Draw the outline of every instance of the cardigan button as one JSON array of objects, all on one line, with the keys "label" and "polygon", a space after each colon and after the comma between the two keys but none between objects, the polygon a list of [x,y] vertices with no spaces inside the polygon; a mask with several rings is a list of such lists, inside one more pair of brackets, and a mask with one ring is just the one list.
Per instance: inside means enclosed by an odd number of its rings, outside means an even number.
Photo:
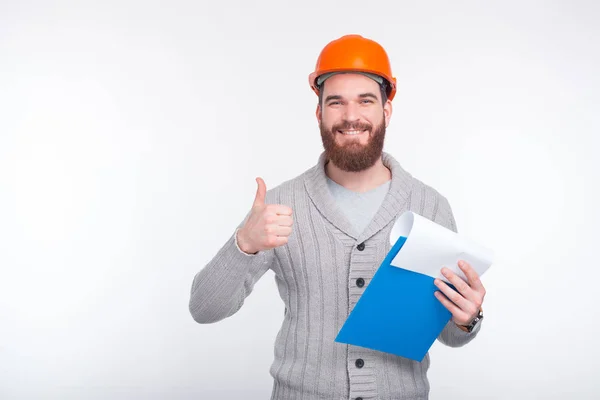
[{"label": "cardigan button", "polygon": [[365,245],[363,241],[362,243],[358,244],[357,248],[359,251],[363,251],[365,249]]},{"label": "cardigan button", "polygon": [[365,282],[363,278],[358,278],[356,281],[356,286],[360,288],[362,288],[364,286]]},{"label": "cardigan button", "polygon": [[355,364],[357,368],[362,368],[364,365],[364,360],[359,358],[359,359],[356,360]]}]

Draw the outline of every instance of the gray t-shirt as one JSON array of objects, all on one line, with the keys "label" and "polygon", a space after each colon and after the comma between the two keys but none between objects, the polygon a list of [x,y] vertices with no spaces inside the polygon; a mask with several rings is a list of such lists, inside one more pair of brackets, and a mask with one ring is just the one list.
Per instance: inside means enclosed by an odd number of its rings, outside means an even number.
[{"label": "gray t-shirt", "polygon": [[327,184],[338,206],[351,223],[355,226],[358,232],[362,232],[366,228],[377,212],[390,188],[391,179],[381,185],[367,192],[361,193],[350,190],[344,187],[327,177]]}]

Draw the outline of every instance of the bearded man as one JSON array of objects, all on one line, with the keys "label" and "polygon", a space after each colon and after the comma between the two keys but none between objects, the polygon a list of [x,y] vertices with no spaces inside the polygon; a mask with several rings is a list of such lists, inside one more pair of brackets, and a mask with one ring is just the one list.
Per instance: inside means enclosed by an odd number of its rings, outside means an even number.
[{"label": "bearded man", "polygon": [[[315,71],[309,75],[309,84],[318,96],[316,113],[324,149],[315,165],[300,175],[268,190],[263,180],[257,177],[257,192],[250,211],[210,262],[195,275],[192,285],[189,309],[194,319],[201,324],[214,323],[232,315],[240,308],[255,284],[270,268],[273,272],[285,310],[282,326],[276,338],[274,359],[269,372],[274,380],[271,399],[353,399],[428,399],[430,388],[427,375],[430,362],[429,354],[420,362],[381,352],[336,342],[335,337],[390,249],[389,235],[396,218],[408,209],[456,232],[456,224],[448,200],[434,189],[409,174],[393,156],[383,151],[386,129],[392,115],[392,101],[396,92],[396,80],[392,75],[387,52],[376,42],[358,35],[346,35],[327,44],[319,56]],[[450,271],[442,270],[457,291],[436,279],[439,291],[434,294],[453,316],[437,339],[446,346],[459,347],[471,341],[481,329],[481,310],[485,290],[474,270],[467,263],[460,263],[468,282]]]}]

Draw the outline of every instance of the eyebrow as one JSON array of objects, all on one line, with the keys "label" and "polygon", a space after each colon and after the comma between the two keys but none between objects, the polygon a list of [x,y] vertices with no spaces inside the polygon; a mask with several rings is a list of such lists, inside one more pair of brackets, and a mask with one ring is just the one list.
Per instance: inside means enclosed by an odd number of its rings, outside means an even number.
[{"label": "eyebrow", "polygon": [[373,98],[374,100],[378,100],[376,95],[372,93],[368,92],[370,93],[363,93],[358,96],[361,98]]},{"label": "eyebrow", "polygon": [[340,100],[343,98],[339,95],[330,95],[325,98],[325,103],[326,103],[332,100]]}]

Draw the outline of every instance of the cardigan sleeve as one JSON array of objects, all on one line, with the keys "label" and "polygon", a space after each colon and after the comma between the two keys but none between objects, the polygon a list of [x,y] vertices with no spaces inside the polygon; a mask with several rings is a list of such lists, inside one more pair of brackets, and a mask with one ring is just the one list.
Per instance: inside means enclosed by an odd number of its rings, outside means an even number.
[{"label": "cardigan sleeve", "polygon": [[[194,276],[191,288],[189,304],[189,310],[194,320],[202,324],[218,322],[232,315],[238,311],[252,291],[255,284],[272,266],[275,260],[273,249],[262,251],[255,254],[247,254],[240,249],[237,240],[237,232],[244,224],[250,214],[249,212],[242,222],[233,231],[230,237],[217,252],[215,256]],[[267,191],[267,202],[270,196]]]}]

